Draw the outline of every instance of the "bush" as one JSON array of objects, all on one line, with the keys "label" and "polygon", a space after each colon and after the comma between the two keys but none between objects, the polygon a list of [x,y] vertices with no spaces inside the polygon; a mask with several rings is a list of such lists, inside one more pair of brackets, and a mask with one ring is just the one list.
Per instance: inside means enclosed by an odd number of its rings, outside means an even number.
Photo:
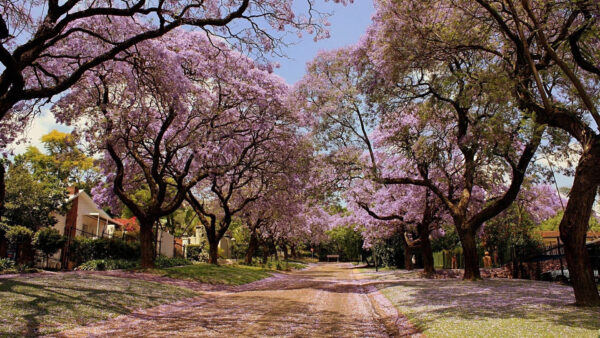
[{"label": "bush", "polygon": [[135,268],[139,266],[139,262],[136,261],[119,259],[118,260],[110,259],[98,259],[87,261],[79,266],[74,270],[87,271],[100,271],[122,269],[131,269]]},{"label": "bush", "polygon": [[177,266],[191,265],[193,263],[188,260],[184,258],[179,257],[175,257],[171,258],[161,255],[159,256],[158,256],[155,262],[155,266],[158,268],[165,268]]},{"label": "bush", "polygon": [[61,235],[57,229],[48,227],[44,227],[37,231],[34,236],[33,241],[33,245],[38,249],[42,251],[45,255],[49,256],[57,252],[64,244],[66,240],[65,236]]},{"label": "bush", "polygon": [[208,262],[209,258],[208,250],[206,250],[204,245],[201,245],[191,244],[186,246],[187,255],[187,259],[194,261],[203,262]]},{"label": "bush", "polygon": [[3,271],[13,269],[15,266],[14,261],[4,258],[5,259],[0,259],[0,271]]},{"label": "bush", "polygon": [[31,242],[33,235],[33,231],[26,227],[22,226],[10,226],[5,234],[6,239],[12,244],[18,244],[22,243]]},{"label": "bush", "polygon": [[79,262],[85,262],[93,260],[137,260],[140,256],[140,247],[139,242],[134,242],[130,243],[119,239],[97,238],[76,237],[74,241],[71,244],[70,252],[72,261]]}]

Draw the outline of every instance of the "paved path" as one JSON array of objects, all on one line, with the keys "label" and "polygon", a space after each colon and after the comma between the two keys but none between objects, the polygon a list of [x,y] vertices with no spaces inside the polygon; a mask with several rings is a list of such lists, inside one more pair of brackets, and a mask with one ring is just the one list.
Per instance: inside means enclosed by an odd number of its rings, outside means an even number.
[{"label": "paved path", "polygon": [[185,336],[258,337],[258,336],[313,337],[381,337],[410,335],[414,331],[410,329],[399,331],[396,313],[367,280],[359,280],[350,265],[338,264],[320,264],[305,270],[280,275],[235,289],[205,291],[201,297],[138,311],[128,315],[63,332],[58,336],[149,336],[154,337]]}]

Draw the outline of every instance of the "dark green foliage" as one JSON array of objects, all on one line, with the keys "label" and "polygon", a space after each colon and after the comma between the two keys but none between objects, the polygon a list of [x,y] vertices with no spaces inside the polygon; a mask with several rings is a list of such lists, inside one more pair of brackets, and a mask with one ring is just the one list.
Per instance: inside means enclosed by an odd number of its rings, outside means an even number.
[{"label": "dark green foliage", "polygon": [[324,260],[326,255],[340,255],[340,260],[344,261],[358,260],[363,252],[362,248],[363,240],[360,232],[355,230],[354,227],[348,226],[340,226],[326,232],[330,240],[319,248],[319,257]]},{"label": "dark green foliage", "polygon": [[139,262],[137,261],[118,259],[117,260],[111,259],[97,259],[88,261],[78,266],[75,270],[88,271],[103,271],[107,270],[128,269],[133,269],[139,267]]},{"label": "dark green foliage", "polygon": [[540,235],[536,232],[536,226],[529,214],[520,210],[517,206],[513,204],[502,215],[502,217],[497,217],[487,222],[484,229],[482,240],[485,245],[485,249],[491,252],[498,251],[500,262],[505,263],[510,260],[510,251],[514,249],[517,255],[523,257],[539,254],[543,245]]},{"label": "dark green foliage", "polygon": [[33,244],[36,248],[40,250],[45,254],[49,256],[57,252],[64,244],[66,240],[65,236],[61,235],[57,229],[48,227],[44,227],[37,231],[34,236],[33,240]]},{"label": "dark green foliage", "polygon": [[190,260],[201,262],[207,262],[208,260],[208,248],[204,245],[199,245],[191,244],[187,246],[186,245],[187,254],[187,258]]},{"label": "dark green foliage", "polygon": [[377,256],[378,264],[380,266],[393,267],[404,268],[404,251],[402,239],[403,234],[398,233],[383,242],[378,244],[374,246],[373,250]]},{"label": "dark green foliage", "polygon": [[[559,225],[563,217],[564,212],[559,210],[555,216],[544,221],[539,224],[538,229],[544,231],[559,231]],[[588,231],[596,232],[600,232],[600,223],[593,214],[590,218]]]},{"label": "dark green foliage", "polygon": [[76,237],[71,244],[70,251],[71,260],[77,262],[86,262],[92,260],[106,259],[121,260],[137,260],[140,256],[140,247],[139,242],[128,242],[118,239],[99,238],[95,239],[94,238]]},{"label": "dark green foliage", "polygon": [[442,226],[445,232],[444,236],[439,237],[432,240],[431,244],[432,248],[432,251],[436,252],[445,250],[447,251],[456,249],[460,247],[460,241],[457,233],[453,225],[448,224]]},{"label": "dark green foliage", "polygon": [[15,267],[14,262],[13,260],[0,258],[0,271],[3,271],[12,269]]},{"label": "dark green foliage", "polygon": [[155,264],[156,268],[165,268],[179,266],[191,265],[193,263],[188,260],[184,258],[180,257],[174,257],[170,258],[162,255],[159,255],[155,261]]},{"label": "dark green foliage", "polygon": [[49,175],[35,175],[29,170],[25,164],[17,162],[10,165],[6,177],[6,188],[4,220],[8,225],[17,225],[24,226],[33,230],[46,226],[52,226],[56,223],[56,219],[52,215],[53,212],[63,212],[62,207],[67,196],[64,188],[60,186],[55,178]]},{"label": "dark green foliage", "polygon": [[34,234],[29,228],[18,225],[8,227],[8,228],[5,234],[6,239],[13,245],[24,243],[31,242]]}]

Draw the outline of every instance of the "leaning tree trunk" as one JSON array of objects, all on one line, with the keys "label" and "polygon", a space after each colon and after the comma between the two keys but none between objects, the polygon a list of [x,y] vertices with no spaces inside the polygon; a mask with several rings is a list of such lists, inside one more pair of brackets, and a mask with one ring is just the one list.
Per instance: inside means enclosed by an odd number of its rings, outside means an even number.
[{"label": "leaning tree trunk", "polygon": [[560,235],[565,247],[565,252],[570,278],[572,282],[577,306],[600,306],[600,296],[595,282],[590,258],[585,243],[591,212],[600,180],[600,145],[583,154],[577,167],[569,199],[560,226]]},{"label": "leaning tree trunk", "polygon": [[461,230],[459,230],[459,236],[463,250],[464,262],[465,267],[463,280],[480,280],[481,278],[479,267],[479,259],[477,251],[475,231],[471,228],[465,230],[460,227],[456,227]]},{"label": "leaning tree trunk", "polygon": [[421,251],[423,259],[424,272],[427,277],[431,276],[435,273],[433,255],[431,244],[429,237],[429,223],[422,223],[418,225],[417,230],[418,231],[421,245]]},{"label": "leaning tree trunk", "polygon": [[155,257],[154,253],[153,236],[153,230],[152,232],[154,222],[150,221],[150,222],[140,220],[140,240],[141,268],[147,269],[154,268]]},{"label": "leaning tree trunk", "polygon": [[245,260],[245,264],[249,264],[248,265],[252,264],[252,260],[257,248],[258,248],[258,238],[255,232],[251,232],[250,238],[247,251],[246,250]]}]

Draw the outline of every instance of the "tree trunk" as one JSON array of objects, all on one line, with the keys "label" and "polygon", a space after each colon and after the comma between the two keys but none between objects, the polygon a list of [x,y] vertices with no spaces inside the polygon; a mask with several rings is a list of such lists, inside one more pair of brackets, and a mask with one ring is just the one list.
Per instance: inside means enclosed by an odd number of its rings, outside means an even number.
[{"label": "tree trunk", "polygon": [[251,232],[248,248],[246,252],[245,260],[245,264],[249,264],[248,265],[252,264],[252,260],[258,246],[258,240],[257,236],[255,232]]},{"label": "tree trunk", "polygon": [[294,260],[295,259],[297,258],[297,254],[296,249],[294,244],[292,244],[291,247],[291,256]]},{"label": "tree trunk", "polygon": [[210,238],[208,239],[209,247],[209,263],[211,264],[218,265],[218,247],[219,241],[215,238]]},{"label": "tree trunk", "polygon": [[7,257],[8,249],[8,242],[4,236],[3,234],[1,237],[0,235],[0,258],[5,258]]},{"label": "tree trunk", "polygon": [[269,247],[267,243],[265,241],[263,248],[263,252],[262,263],[265,264],[267,263],[269,254]]},{"label": "tree trunk", "polygon": [[141,261],[141,268],[146,269],[150,269],[155,267],[154,263],[155,259],[153,243],[153,232],[152,230],[154,222],[151,221],[147,222],[142,222],[140,219],[140,239]]},{"label": "tree trunk", "polygon": [[600,306],[600,297],[594,278],[589,254],[585,245],[590,216],[600,180],[600,145],[588,151],[583,153],[576,170],[573,184],[563,218],[560,224],[560,235],[564,245],[569,275],[572,282],[577,306]]},{"label": "tree trunk", "polygon": [[433,255],[431,244],[429,237],[429,223],[422,223],[418,225],[418,230],[421,246],[421,251],[423,259],[424,272],[427,277],[431,277],[435,273]]},{"label": "tree trunk", "polygon": [[413,270],[412,255],[412,249],[405,240],[404,243],[404,261],[405,269],[408,270]]},{"label": "tree trunk", "polygon": [[26,241],[21,243],[17,244],[17,250],[18,254],[17,259],[17,264],[20,264],[28,266],[32,266],[34,261],[34,250],[32,245],[31,242]]},{"label": "tree trunk", "polygon": [[278,256],[277,249],[274,243],[274,241],[270,241],[272,242],[269,242],[269,250],[272,255],[273,255],[274,259],[274,260],[278,260]]},{"label": "tree trunk", "polygon": [[2,216],[4,211],[5,201],[5,170],[4,163],[1,159],[0,162],[0,219]]},{"label": "tree trunk", "polygon": [[[465,264],[463,280],[480,280],[481,278],[479,267],[479,262],[476,243],[475,235],[475,231],[471,229],[465,230],[459,230],[459,235],[461,243],[463,249],[464,263]],[[461,229],[460,227],[457,228]]]},{"label": "tree trunk", "polygon": [[284,256],[284,260],[287,261],[288,261],[289,257],[288,248],[286,244],[284,242],[281,246]]}]

